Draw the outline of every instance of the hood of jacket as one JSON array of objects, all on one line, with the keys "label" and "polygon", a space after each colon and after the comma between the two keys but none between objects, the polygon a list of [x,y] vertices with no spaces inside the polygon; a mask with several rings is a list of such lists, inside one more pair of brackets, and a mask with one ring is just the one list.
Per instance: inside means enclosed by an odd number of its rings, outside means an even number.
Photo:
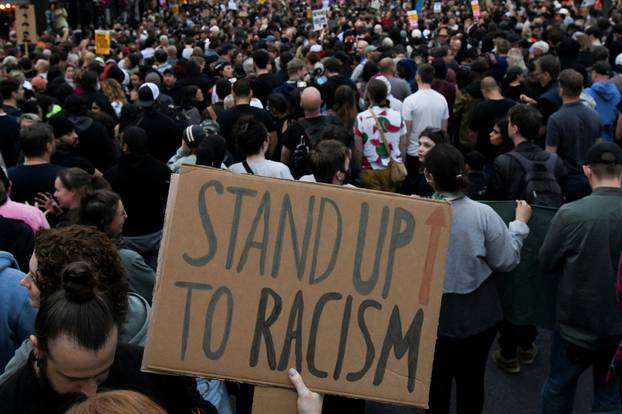
[{"label": "hood of jacket", "polygon": [[144,346],[147,336],[148,326],[151,313],[151,308],[146,300],[137,294],[130,292],[128,295],[128,317],[121,329],[119,340],[121,343],[125,343],[133,345]]},{"label": "hood of jacket", "polygon": [[595,82],[590,88],[595,95],[595,99],[597,97],[603,101],[607,103],[611,103],[616,104],[620,97],[617,87],[611,82]]},{"label": "hood of jacket", "polygon": [[19,270],[19,266],[16,260],[12,254],[8,252],[2,251],[0,251],[0,272],[1,272],[8,268],[11,268]]},{"label": "hood of jacket", "polygon": [[75,127],[78,134],[79,135],[88,129],[93,123],[93,119],[87,116],[70,116],[68,119],[73,123]]},{"label": "hood of jacket", "polygon": [[119,161],[120,166],[134,170],[139,170],[146,171],[144,167],[146,163],[148,163],[151,158],[150,154],[145,154],[127,153],[122,156]]}]

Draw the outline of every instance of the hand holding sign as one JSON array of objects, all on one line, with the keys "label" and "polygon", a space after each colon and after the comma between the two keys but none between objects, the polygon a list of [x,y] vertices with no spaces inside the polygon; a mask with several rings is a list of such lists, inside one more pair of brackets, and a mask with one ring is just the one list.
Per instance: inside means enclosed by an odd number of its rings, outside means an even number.
[{"label": "hand holding sign", "polygon": [[294,368],[290,368],[288,371],[289,378],[292,384],[295,388],[298,394],[297,407],[298,414],[321,414],[323,401],[323,396],[309,390],[304,383],[302,377]]}]

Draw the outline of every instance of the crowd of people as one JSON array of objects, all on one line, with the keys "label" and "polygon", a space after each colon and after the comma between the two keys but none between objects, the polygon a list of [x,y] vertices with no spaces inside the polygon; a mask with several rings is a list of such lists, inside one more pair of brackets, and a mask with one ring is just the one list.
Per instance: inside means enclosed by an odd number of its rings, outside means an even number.
[{"label": "crowd of people", "polygon": [[[132,1],[132,12],[95,20],[108,30],[110,42],[104,53],[96,47],[94,26],[80,23],[61,1],[51,1],[46,30],[33,43],[19,44],[15,26],[0,41],[0,349],[0,399],[3,412],[111,413],[160,412],[242,414],[250,406],[241,387],[210,379],[162,376],[140,372],[171,175],[187,163],[225,169],[231,172],[427,197],[452,202],[452,221],[427,413],[449,413],[454,379],[458,414],[483,412],[486,362],[490,357],[503,372],[515,374],[538,357],[536,326],[515,324],[504,316],[492,273],[512,271],[519,264],[534,205],[558,209],[539,252],[541,269],[560,272],[549,375],[541,394],[542,413],[571,413],[579,376],[592,366],[594,375],[593,412],[622,412],[620,393],[622,321],[622,272],[619,265],[622,249],[622,12],[615,2],[559,0],[460,1],[343,0],[323,1],[227,1],[202,0],[151,9]],[[294,369],[288,374],[299,394],[298,412],[316,414],[322,410],[322,396],[308,390]],[[365,401],[326,398],[322,412],[363,412]],[[515,219],[507,225],[484,200],[516,201]],[[324,8],[325,22],[313,21],[312,11]],[[499,348],[490,353],[497,336]]]}]

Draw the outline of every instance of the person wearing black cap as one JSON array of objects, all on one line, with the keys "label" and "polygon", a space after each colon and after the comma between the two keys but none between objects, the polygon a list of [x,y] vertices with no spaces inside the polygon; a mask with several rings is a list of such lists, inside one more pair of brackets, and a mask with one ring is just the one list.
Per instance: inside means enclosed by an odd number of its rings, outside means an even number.
[{"label": "person wearing black cap", "polygon": [[52,127],[54,134],[55,146],[55,150],[51,158],[51,163],[57,165],[69,168],[72,167],[78,167],[90,174],[95,174],[96,170],[92,163],[82,156],[77,150],[78,142],[78,136],[76,132],[74,124],[64,116],[58,115],[48,119],[48,123]]},{"label": "person wearing black cap", "polygon": [[108,180],[113,191],[120,195],[127,212],[128,217],[123,227],[123,232],[125,247],[136,251],[142,255],[146,263],[155,269],[164,220],[164,215],[170,180],[171,172],[166,164],[154,158],[148,151],[150,139],[143,129],[131,126],[125,129],[122,138],[122,148],[123,154],[118,164],[104,173],[104,177]]},{"label": "person wearing black cap", "polygon": [[181,130],[177,126],[174,120],[162,113],[158,107],[158,98],[160,94],[158,86],[153,83],[147,82],[139,87],[137,105],[143,109],[143,113],[141,118],[137,125],[144,130],[149,138],[148,148],[151,155],[157,159],[165,163],[175,154],[181,138]]},{"label": "person wearing black cap", "polygon": [[622,149],[614,143],[602,142],[592,146],[587,152],[582,169],[592,188],[592,194],[580,200],[562,206],[552,220],[540,250],[539,259],[542,269],[548,272],[559,271],[561,275],[558,283],[555,328],[552,341],[550,371],[542,393],[543,413],[571,413],[577,382],[581,374],[589,368],[593,368],[594,388],[593,412],[620,412],[620,399],[618,379],[606,383],[605,377],[618,343],[622,335],[622,310],[616,302],[615,287],[622,242]]},{"label": "person wearing black cap", "polygon": [[169,160],[167,164],[173,173],[178,173],[182,164],[196,164],[196,152],[201,141],[207,137],[205,130],[200,125],[192,125],[183,130],[181,146],[177,151]]}]

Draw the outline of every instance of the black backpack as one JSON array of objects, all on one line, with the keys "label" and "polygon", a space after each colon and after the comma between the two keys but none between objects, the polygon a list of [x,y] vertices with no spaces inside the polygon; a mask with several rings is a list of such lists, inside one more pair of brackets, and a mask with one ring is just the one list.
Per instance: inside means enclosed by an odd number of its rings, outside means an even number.
[{"label": "black backpack", "polygon": [[561,206],[563,202],[562,191],[554,173],[557,160],[557,155],[549,152],[547,160],[541,161],[531,161],[515,151],[505,153],[518,162],[525,173],[524,178],[525,200],[531,205],[557,208]]},{"label": "black backpack", "polygon": [[305,119],[298,120],[299,125],[303,127],[303,131],[300,137],[300,141],[292,153],[292,166],[291,171],[293,176],[297,179],[310,172],[308,164],[308,155],[311,149],[319,142],[321,135],[327,124],[327,122],[317,123],[312,123]]}]

